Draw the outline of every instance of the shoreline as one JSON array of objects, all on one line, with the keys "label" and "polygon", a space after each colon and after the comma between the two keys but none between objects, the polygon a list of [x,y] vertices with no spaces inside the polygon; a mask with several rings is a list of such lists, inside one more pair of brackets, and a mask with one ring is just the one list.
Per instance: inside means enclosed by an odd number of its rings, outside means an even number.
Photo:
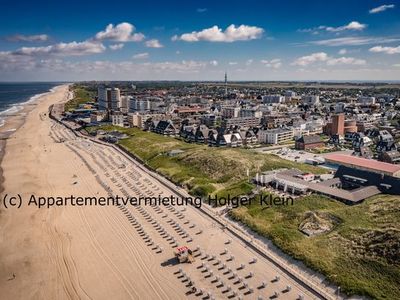
[{"label": "shoreline", "polygon": [[[0,193],[4,192],[4,180],[2,164],[4,156],[6,152],[7,146],[7,140],[9,139],[25,124],[27,116],[31,113],[44,97],[48,96],[56,92],[60,88],[66,85],[68,86],[71,84],[62,84],[52,87],[49,91],[42,93],[36,94],[32,96],[27,100],[23,102],[14,104],[9,108],[1,112],[0,113],[0,118],[2,118],[4,123],[0,127]],[[15,107],[22,107],[15,112],[16,113],[1,115],[14,108]]]}]

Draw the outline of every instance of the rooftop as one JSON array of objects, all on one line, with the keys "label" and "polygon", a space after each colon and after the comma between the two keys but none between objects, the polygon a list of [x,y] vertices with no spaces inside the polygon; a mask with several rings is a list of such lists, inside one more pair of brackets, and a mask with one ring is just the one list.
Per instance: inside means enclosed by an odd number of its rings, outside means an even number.
[{"label": "rooftop", "polygon": [[380,173],[382,172],[392,174],[400,173],[400,165],[396,165],[375,160],[358,157],[349,155],[341,154],[329,154],[324,157],[328,161],[339,164],[351,165],[353,167],[358,167],[371,170]]}]

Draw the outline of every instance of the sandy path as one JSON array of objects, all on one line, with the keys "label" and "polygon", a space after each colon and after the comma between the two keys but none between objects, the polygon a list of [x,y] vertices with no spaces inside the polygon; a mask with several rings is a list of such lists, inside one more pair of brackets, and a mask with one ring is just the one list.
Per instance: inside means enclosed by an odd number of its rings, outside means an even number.
[{"label": "sandy path", "polygon": [[[39,209],[25,206],[20,209],[6,209],[0,205],[0,295],[6,299],[187,299],[204,299],[209,292],[209,298],[226,298],[267,299],[277,292],[283,299],[296,299],[301,294],[306,300],[316,297],[283,273],[276,267],[255,253],[240,241],[223,230],[193,207],[182,208],[164,207],[101,207],[97,206],[44,208]],[[114,150],[76,137],[68,130],[48,118],[45,114],[49,104],[65,100],[67,88],[63,87],[51,95],[44,97],[28,117],[25,124],[8,141],[2,167],[4,171],[4,193],[14,194],[19,193],[25,199],[31,194],[46,196],[57,195],[104,196],[108,193],[133,196],[159,194],[167,196],[175,194]],[[193,249],[199,247],[194,264],[178,264],[172,259],[174,246],[187,244]],[[189,280],[193,282],[200,293],[190,294]],[[260,287],[263,281],[266,285],[264,289]],[[257,263],[250,263],[256,257]]]}]

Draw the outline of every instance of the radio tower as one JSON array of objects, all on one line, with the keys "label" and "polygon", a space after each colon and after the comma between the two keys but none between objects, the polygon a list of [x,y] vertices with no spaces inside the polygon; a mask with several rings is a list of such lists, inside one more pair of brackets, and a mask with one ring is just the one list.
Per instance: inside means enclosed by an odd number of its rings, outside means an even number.
[{"label": "radio tower", "polygon": [[227,84],[227,73],[225,70],[225,97],[229,96],[228,95]]}]

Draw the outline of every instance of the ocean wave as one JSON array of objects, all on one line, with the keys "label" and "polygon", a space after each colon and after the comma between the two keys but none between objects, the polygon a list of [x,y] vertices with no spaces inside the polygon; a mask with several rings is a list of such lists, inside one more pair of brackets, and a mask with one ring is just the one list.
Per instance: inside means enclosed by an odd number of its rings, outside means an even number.
[{"label": "ocean wave", "polygon": [[47,91],[47,92],[37,94],[30,97],[27,101],[18,103],[10,104],[6,110],[0,111],[0,127],[4,126],[6,121],[6,117],[11,116],[9,115],[14,115],[23,109],[25,105],[34,103],[36,101],[41,97],[51,93],[55,91],[58,86],[55,86]]}]

